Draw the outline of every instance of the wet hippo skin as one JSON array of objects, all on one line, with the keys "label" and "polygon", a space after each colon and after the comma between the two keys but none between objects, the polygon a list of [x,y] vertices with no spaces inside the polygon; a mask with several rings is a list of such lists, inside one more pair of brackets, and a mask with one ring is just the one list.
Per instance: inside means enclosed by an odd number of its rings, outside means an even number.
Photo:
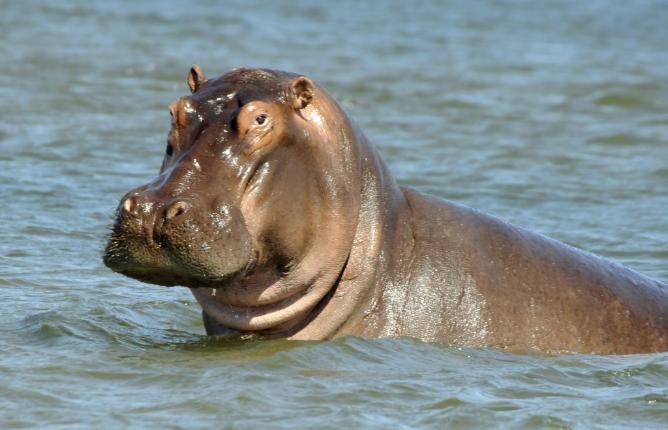
[{"label": "wet hippo skin", "polygon": [[622,266],[471,209],[397,185],[375,149],[326,91],[304,76],[272,70],[240,68],[208,81],[199,66],[193,66],[187,79],[192,94],[170,104],[172,124],[159,177],[127,193],[119,204],[116,221],[104,255],[105,264],[119,273],[153,284],[189,287],[202,307],[207,333],[253,332],[269,338],[326,339],[347,335],[372,337],[406,336],[464,346],[486,346],[559,352],[630,353],[668,350],[668,286]]}]

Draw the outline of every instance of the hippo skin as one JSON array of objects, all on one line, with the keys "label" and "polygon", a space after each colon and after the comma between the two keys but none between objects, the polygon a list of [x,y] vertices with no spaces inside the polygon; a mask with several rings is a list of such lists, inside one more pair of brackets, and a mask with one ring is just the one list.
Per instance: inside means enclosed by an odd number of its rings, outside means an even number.
[{"label": "hippo skin", "polygon": [[267,69],[237,68],[218,78],[207,80],[199,66],[193,66],[186,79],[192,93],[171,103],[172,125],[160,174],[149,183],[129,191],[120,202],[103,261],[112,270],[151,284],[189,287],[202,308],[207,334],[254,333],[266,338],[329,339],[347,335],[370,337],[407,336],[454,345],[554,352],[631,353],[668,351],[668,286],[622,266],[464,206],[398,186],[375,149],[327,92],[305,76]]}]

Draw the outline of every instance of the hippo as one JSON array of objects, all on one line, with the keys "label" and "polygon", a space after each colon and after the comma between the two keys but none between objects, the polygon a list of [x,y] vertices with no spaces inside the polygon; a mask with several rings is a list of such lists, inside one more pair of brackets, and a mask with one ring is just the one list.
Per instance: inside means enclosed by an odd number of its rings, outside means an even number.
[{"label": "hippo", "polygon": [[374,146],[328,93],[306,76],[268,69],[236,68],[216,79],[208,79],[196,64],[186,76],[191,95],[181,97],[169,106],[172,122],[159,175],[147,184],[129,191],[120,201],[103,262],[114,271],[147,283],[188,287],[202,308],[205,330],[210,335],[249,333],[265,338],[321,340],[350,335],[366,337],[407,337],[465,347],[494,347],[508,350],[613,354],[668,351],[668,286],[613,262],[508,223],[465,206],[397,185]]}]

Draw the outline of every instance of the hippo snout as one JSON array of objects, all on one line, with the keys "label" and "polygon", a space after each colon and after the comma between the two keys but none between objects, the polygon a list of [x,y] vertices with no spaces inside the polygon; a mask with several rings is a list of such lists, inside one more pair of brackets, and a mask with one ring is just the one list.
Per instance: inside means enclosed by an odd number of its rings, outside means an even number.
[{"label": "hippo snout", "polygon": [[117,213],[117,222],[121,224],[125,222],[141,224],[145,231],[150,232],[150,236],[154,238],[160,234],[161,227],[182,223],[190,218],[194,203],[185,199],[173,199],[169,201],[162,201],[154,199],[140,193],[132,193],[121,200]]},{"label": "hippo snout", "polygon": [[105,251],[105,263],[113,269],[122,272],[142,261],[161,261],[160,266],[164,266],[164,262],[171,260],[167,252],[174,243],[182,243],[188,240],[194,231],[200,230],[196,219],[197,215],[194,202],[183,198],[162,199],[153,192],[142,189],[137,189],[128,193],[121,200],[116,212],[116,219],[109,242]]},{"label": "hippo snout", "polygon": [[[243,269],[253,254],[252,243],[238,210],[218,202],[204,202],[197,196],[174,196],[164,190],[141,187],[130,192],[122,198],[117,208],[115,223],[105,251],[104,263],[113,270],[144,281],[164,285],[184,285],[194,287],[206,284],[212,280],[225,278]],[[217,209],[210,210],[211,205]]]}]

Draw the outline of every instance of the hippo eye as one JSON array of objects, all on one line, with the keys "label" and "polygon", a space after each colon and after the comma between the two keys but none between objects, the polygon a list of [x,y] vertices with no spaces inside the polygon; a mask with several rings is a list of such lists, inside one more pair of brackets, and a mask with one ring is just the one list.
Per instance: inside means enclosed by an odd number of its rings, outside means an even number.
[{"label": "hippo eye", "polygon": [[268,117],[268,115],[266,114],[259,114],[255,119],[256,123],[259,125],[261,125],[265,123]]},{"label": "hippo eye", "polygon": [[173,146],[170,144],[168,144],[166,150],[166,152],[167,156],[171,156],[173,153]]}]

